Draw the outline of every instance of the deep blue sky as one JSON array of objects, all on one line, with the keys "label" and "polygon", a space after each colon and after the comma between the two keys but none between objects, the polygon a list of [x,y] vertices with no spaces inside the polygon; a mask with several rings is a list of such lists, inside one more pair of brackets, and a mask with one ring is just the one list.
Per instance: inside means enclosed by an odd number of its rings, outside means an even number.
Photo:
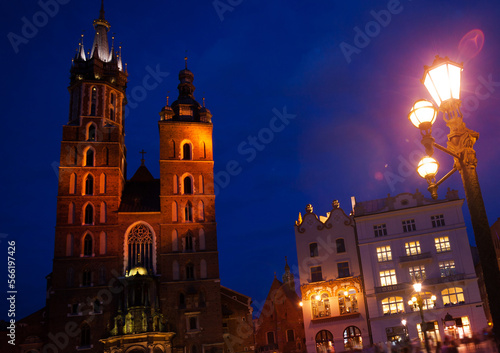
[{"label": "deep blue sky", "polygon": [[[500,83],[500,3],[495,1],[351,1],[221,0],[215,3],[229,5],[218,13],[212,1],[105,1],[106,17],[123,48],[123,59],[129,66],[128,94],[142,83],[148,67],[170,73],[131,110],[126,121],[129,176],[140,166],[140,149],[147,150],[146,165],[157,178],[159,174],[158,114],[167,96],[177,97],[178,72],[183,68],[186,49],[195,80],[197,100],[204,98],[214,118],[215,173],[225,170],[232,159],[242,168],[216,196],[221,284],[251,296],[258,306],[264,300],[275,273],[282,275],[285,255],[292,266],[297,263],[293,224],[299,212],[310,202],[321,216],[331,209],[331,201],[338,198],[347,214],[350,210],[350,196],[364,201],[419,189],[427,195],[426,182],[414,173],[415,164],[408,162],[419,150],[419,132],[407,121],[407,113],[415,100],[430,97],[420,82],[424,65],[430,65],[437,54],[464,62],[462,97],[468,101],[465,123],[481,135],[476,147],[479,160],[478,171],[490,224],[500,216],[498,179],[500,174],[499,131]],[[83,29],[86,50],[90,49],[94,33],[92,22],[98,15],[100,2],[73,0],[44,17],[39,2],[22,0],[1,3],[2,122],[0,145],[2,151],[0,237],[0,263],[6,268],[6,241],[16,240],[18,316],[26,315],[44,306],[45,276],[51,272],[54,240],[57,175],[62,125],[67,122],[69,71]],[[265,133],[276,111],[283,112],[297,116],[281,131],[270,137]],[[250,154],[239,153],[238,146],[259,133],[268,141],[250,162]],[[474,28],[484,32],[484,45],[480,51],[469,45],[459,51],[460,40]],[[373,35],[346,60],[340,46],[342,42],[355,46],[356,27]],[[441,197],[449,186],[464,194],[458,173],[439,189]],[[390,19],[381,15],[384,26],[374,25],[374,14],[389,9],[393,11]],[[452,166],[449,157],[438,152],[442,175]],[[35,33],[23,31],[25,21],[39,23]],[[9,32],[23,38],[21,44],[11,45]],[[0,318],[6,318],[5,302],[0,303]],[[440,118],[434,130],[448,130]],[[0,282],[7,283],[6,271],[1,269]],[[481,82],[494,81],[487,88]]]}]

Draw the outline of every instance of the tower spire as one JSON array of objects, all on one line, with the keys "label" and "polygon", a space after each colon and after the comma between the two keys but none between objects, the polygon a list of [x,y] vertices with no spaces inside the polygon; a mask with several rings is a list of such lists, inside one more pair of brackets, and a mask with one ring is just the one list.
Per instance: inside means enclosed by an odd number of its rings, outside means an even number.
[{"label": "tower spire", "polygon": [[[91,58],[98,58],[102,61],[107,62],[111,61],[111,54],[110,56],[107,34],[111,26],[104,16],[104,2],[105,1],[101,0],[101,6],[100,11],[99,18],[94,20],[93,23],[96,32],[92,49]],[[93,55],[96,47],[98,48],[97,55]]]}]

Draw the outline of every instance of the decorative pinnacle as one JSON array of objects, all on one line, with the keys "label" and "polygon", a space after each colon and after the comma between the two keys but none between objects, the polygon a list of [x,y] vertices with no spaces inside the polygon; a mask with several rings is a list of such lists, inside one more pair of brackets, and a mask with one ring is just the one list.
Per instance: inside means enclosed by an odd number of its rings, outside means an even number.
[{"label": "decorative pinnacle", "polygon": [[188,68],[187,64],[188,58],[186,55],[184,59],[185,61],[185,69],[187,69]]}]

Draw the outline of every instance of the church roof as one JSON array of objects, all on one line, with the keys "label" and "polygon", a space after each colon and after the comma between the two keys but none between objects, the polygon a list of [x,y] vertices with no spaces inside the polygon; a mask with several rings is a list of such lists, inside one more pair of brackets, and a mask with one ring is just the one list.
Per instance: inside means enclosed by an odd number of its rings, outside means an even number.
[{"label": "church roof", "polygon": [[141,165],[131,179],[126,182],[122,195],[121,203],[119,208],[119,212],[160,212],[160,180],[154,178],[145,165]]}]

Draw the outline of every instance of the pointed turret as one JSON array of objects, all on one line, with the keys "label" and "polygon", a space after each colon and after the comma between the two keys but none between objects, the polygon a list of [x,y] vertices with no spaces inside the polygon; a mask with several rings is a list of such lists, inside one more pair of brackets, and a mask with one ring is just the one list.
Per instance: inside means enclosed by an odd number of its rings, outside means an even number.
[{"label": "pointed turret", "polygon": [[[109,48],[107,34],[111,26],[110,26],[109,22],[105,20],[104,13],[104,4],[102,0],[101,3],[100,15],[98,19],[94,20],[93,24],[96,32],[92,49],[91,58],[98,58],[104,62],[108,62],[112,59],[109,53]],[[93,53],[96,51],[97,49],[97,53]]]},{"label": "pointed turret", "polygon": [[291,289],[295,289],[294,275],[291,273],[290,268],[287,262],[287,258],[285,255],[285,272],[282,277],[283,284],[288,284]]}]

